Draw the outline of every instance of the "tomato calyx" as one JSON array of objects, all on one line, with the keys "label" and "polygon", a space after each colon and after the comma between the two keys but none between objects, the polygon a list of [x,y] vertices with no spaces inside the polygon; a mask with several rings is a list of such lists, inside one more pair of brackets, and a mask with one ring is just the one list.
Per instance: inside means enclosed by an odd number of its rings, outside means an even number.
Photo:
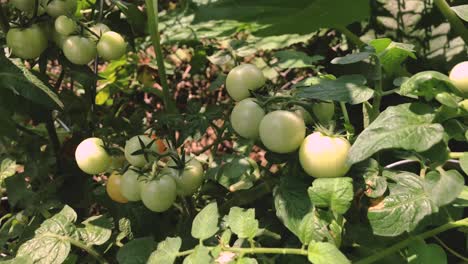
[{"label": "tomato calyx", "polygon": [[323,135],[328,137],[337,138],[341,138],[345,139],[346,138],[345,136],[341,134],[341,131],[335,132],[335,125],[336,124],[332,123],[327,127],[321,125],[317,125],[314,127],[314,131],[319,132]]}]

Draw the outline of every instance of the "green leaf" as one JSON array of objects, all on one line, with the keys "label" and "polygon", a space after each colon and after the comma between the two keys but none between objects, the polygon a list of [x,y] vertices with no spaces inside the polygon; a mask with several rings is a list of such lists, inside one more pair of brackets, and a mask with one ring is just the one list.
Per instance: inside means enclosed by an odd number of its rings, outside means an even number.
[{"label": "green leaf", "polygon": [[0,167],[0,186],[5,179],[6,178],[12,176],[16,173],[16,161],[8,158],[6,158],[1,162]]},{"label": "green leaf", "polygon": [[424,179],[424,183],[428,193],[430,193],[431,200],[439,207],[446,205],[450,203],[455,200],[462,191],[464,187],[464,178],[457,170],[443,171],[443,170],[439,172],[435,171],[431,171],[427,173]]},{"label": "green leaf", "polygon": [[304,35],[300,34],[288,34],[258,38],[253,37],[248,40],[253,43],[257,49],[267,51],[281,49],[288,47],[294,44],[301,43],[305,43],[311,38],[316,35],[316,32]]},{"label": "green leaf", "polygon": [[8,195],[8,201],[10,205],[14,207],[19,204],[22,205],[27,206],[27,204],[31,204],[33,198],[35,193],[29,189],[27,185],[25,179],[25,174],[16,174],[5,179],[4,182]]},{"label": "green leaf", "polygon": [[340,65],[351,64],[356,63],[367,59],[373,54],[372,52],[364,51],[365,52],[361,52],[350,54],[345,55],[347,56],[342,57],[338,57],[334,58],[331,62],[333,64],[342,64]]},{"label": "green leaf", "polygon": [[452,6],[451,9],[462,19],[467,22],[468,22],[468,5],[460,5],[458,6]]},{"label": "green leaf", "polygon": [[242,258],[237,260],[236,264],[258,264],[257,260],[253,258],[244,257]]},{"label": "green leaf", "polygon": [[218,211],[217,203],[211,203],[201,210],[195,217],[192,224],[192,229],[191,233],[193,237],[202,240],[212,237],[219,230],[218,223],[219,214]]},{"label": "green leaf", "polygon": [[36,103],[49,108],[53,108],[57,107],[62,108],[65,107],[58,97],[52,90],[51,86],[44,83],[18,60],[11,60],[2,55],[0,57],[0,88],[4,88],[9,89],[18,94]]},{"label": "green leaf", "polygon": [[298,68],[302,68],[313,67],[316,62],[323,59],[323,57],[318,55],[310,56],[303,52],[292,50],[282,50],[282,51],[275,52],[273,56],[279,60],[272,66],[276,66],[283,69]]},{"label": "green leaf", "polygon": [[246,238],[250,239],[254,238],[257,233],[259,226],[258,220],[255,219],[255,209],[247,209],[245,210],[241,208],[237,207],[232,207],[227,218],[227,224],[233,232],[240,238]]},{"label": "green leaf", "polygon": [[134,32],[144,33],[145,31],[147,20],[146,13],[140,10],[138,6],[137,5],[117,0],[117,1],[114,2],[119,9],[125,14],[125,20],[129,23],[131,27]]},{"label": "green leaf", "polygon": [[222,73],[220,74],[218,74],[215,80],[212,82],[211,83],[209,87],[209,91],[214,91],[218,89],[225,83],[227,77],[228,76]]},{"label": "green leaf", "polygon": [[116,257],[119,264],[145,264],[154,249],[157,245],[152,237],[145,237],[143,238],[138,238],[130,241],[122,247],[119,250]]},{"label": "green leaf", "polygon": [[[395,42],[391,42],[388,46],[386,46],[384,50],[378,52],[378,56],[380,60],[380,63],[384,69],[387,74],[391,76],[396,76],[405,74],[405,70],[402,64],[408,57],[416,59],[414,52],[414,45],[402,43]],[[383,47],[378,46],[379,50]],[[376,49],[377,51],[377,47],[373,47]]]},{"label": "green leaf", "polygon": [[86,227],[82,228],[78,228],[77,230],[80,238],[85,244],[90,245],[101,245],[108,241],[111,236],[113,227],[113,223],[107,218],[101,215],[98,216],[93,216],[82,222],[82,223]]},{"label": "green leaf", "polygon": [[320,178],[313,181],[311,188],[310,186],[308,190],[308,194],[310,198],[312,203],[317,207],[322,207],[329,208],[333,211],[339,214],[344,214],[349,208],[354,195],[353,189],[352,178],[346,177],[341,178]]},{"label": "green leaf", "polygon": [[309,244],[308,251],[308,259],[311,263],[318,264],[327,264],[331,263],[336,264],[349,264],[351,263],[346,257],[336,246],[330,243],[326,242],[318,242]]},{"label": "green leaf", "polygon": [[422,152],[427,150],[442,140],[444,133],[443,127],[439,124],[432,124],[435,115],[432,109],[427,105],[415,103],[389,107],[379,115],[375,121],[360,134],[351,148],[348,155],[348,163],[353,164],[364,160],[376,153],[382,150],[391,149],[401,149],[418,152]]},{"label": "green leaf", "polygon": [[279,75],[277,71],[274,68],[270,67],[264,59],[259,57],[256,57],[252,62],[253,64],[259,68],[267,79],[271,80],[275,80]]},{"label": "green leaf", "polygon": [[328,224],[325,220],[321,219],[315,210],[307,214],[306,214],[299,224],[298,229],[298,233],[297,235],[300,240],[302,244],[306,245],[313,241],[322,241],[324,238],[329,237]]},{"label": "green leaf", "polygon": [[466,152],[460,157],[459,162],[460,160],[460,166],[466,175],[468,175],[468,152]]},{"label": "green leaf", "polygon": [[301,97],[313,99],[318,99],[326,101],[335,101],[344,102],[352,104],[358,104],[366,101],[373,97],[374,91],[365,85],[366,81],[365,77],[361,75],[344,75],[335,80],[318,78],[317,83],[310,86],[296,86],[297,90],[297,95]]},{"label": "green leaf", "polygon": [[392,176],[392,180],[396,183],[389,184],[390,191],[390,195],[386,197],[381,201],[369,207],[367,216],[372,227],[374,234],[382,236],[396,236],[401,234],[406,231],[409,232],[413,230],[423,218],[437,211],[437,207],[435,207],[431,199],[431,194],[426,191],[424,182],[419,176],[409,172],[403,172]]},{"label": "green leaf", "polygon": [[157,249],[157,250],[152,253],[149,258],[147,262],[147,264],[173,264],[179,252],[182,242],[181,238],[177,237],[168,237],[163,241],[158,244]]},{"label": "green leaf", "polygon": [[260,172],[257,163],[253,160],[248,157],[238,156],[228,156],[223,159],[224,164],[219,167],[211,168],[212,173],[209,173],[207,178],[211,179],[217,182],[232,192],[240,190],[247,189],[251,188],[256,180],[260,177]]},{"label": "green leaf", "polygon": [[207,247],[201,246],[196,246],[194,252],[189,255],[184,259],[183,264],[201,264],[212,263],[212,258],[210,255],[210,251]]},{"label": "green leaf", "polygon": [[463,186],[462,192],[460,193],[456,199],[453,204],[454,207],[468,207],[468,186]]},{"label": "green leaf", "polygon": [[289,176],[282,177],[279,185],[275,188],[273,193],[276,212],[277,216],[289,230],[297,236],[300,237],[302,232],[298,229],[302,220],[312,209],[312,205],[307,193],[308,184],[304,183],[293,177],[287,177]]},{"label": "green leaf", "polygon": [[313,1],[303,0],[298,0],[291,2],[280,0],[219,0],[206,5],[200,5],[197,10],[196,17],[196,21],[223,20],[224,19],[250,23],[258,26],[253,29],[258,36],[274,35],[298,33],[301,34],[312,32],[324,27],[328,27],[345,26],[353,22],[367,18],[369,14],[370,8],[369,2],[364,0],[358,0],[351,2],[344,0],[317,0]]},{"label": "green leaf", "polygon": [[409,264],[424,264],[428,263],[435,264],[447,264],[447,256],[444,250],[439,245],[435,244],[427,244],[423,239],[419,239],[414,241],[409,245],[408,250],[406,254],[407,258]]},{"label": "green leaf", "polygon": [[406,95],[423,96],[427,101],[431,100],[435,97],[440,93],[459,93],[455,87],[450,80],[449,77],[439,72],[433,71],[425,71],[417,73],[403,83],[400,88],[400,95]]},{"label": "green leaf", "polygon": [[385,178],[377,175],[373,175],[371,176],[365,177],[366,190],[365,192],[366,196],[370,197],[371,198],[377,198],[381,196],[386,192],[387,188],[387,182]]},{"label": "green leaf", "polygon": [[0,264],[34,264],[33,258],[32,260],[31,257],[27,256],[18,256],[13,259],[7,260],[5,261],[1,261],[0,259]]}]

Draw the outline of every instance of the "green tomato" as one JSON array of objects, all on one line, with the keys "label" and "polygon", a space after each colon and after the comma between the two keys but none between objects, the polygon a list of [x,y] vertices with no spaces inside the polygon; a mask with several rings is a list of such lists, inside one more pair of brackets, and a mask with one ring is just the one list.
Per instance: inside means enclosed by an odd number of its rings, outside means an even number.
[{"label": "green tomato", "polygon": [[98,23],[89,28],[94,34],[90,33],[91,32],[86,32],[87,36],[94,40],[94,41],[98,41],[98,38],[94,35],[98,35],[100,37],[105,33],[110,31],[110,28],[106,25],[102,23]]},{"label": "green tomato", "polygon": [[[138,135],[140,136],[135,136],[130,139],[126,142],[124,150],[125,154],[125,157],[130,164],[137,167],[143,167],[147,164],[156,160],[156,157],[148,153],[147,155],[148,161],[143,154],[132,155],[132,153],[142,149],[139,139],[143,142],[144,146],[146,146],[153,140],[146,135]],[[148,150],[159,154],[163,154],[159,151],[157,141],[153,142]]]},{"label": "green tomato", "polygon": [[78,65],[83,65],[87,64],[93,60],[96,56],[97,51],[96,48],[96,44],[90,39],[85,37],[77,36],[69,36],[64,42],[62,46],[65,57],[71,62]]},{"label": "green tomato", "polygon": [[312,110],[315,116],[319,119],[318,121],[323,124],[328,124],[332,119],[334,115],[335,109],[334,103],[332,102],[319,102],[321,103],[316,103],[312,105]]},{"label": "green tomato", "polygon": [[261,70],[254,65],[250,64],[242,64],[232,69],[229,73],[226,80],[226,88],[229,95],[236,101],[240,101],[251,96],[249,91],[253,91],[261,87],[265,84],[265,78]]},{"label": "green tomato", "polygon": [[110,156],[104,148],[104,144],[102,139],[93,137],[83,140],[77,147],[75,154],[75,158],[79,168],[86,173],[91,174],[97,174],[106,171],[110,164],[111,160]]},{"label": "green tomato", "polygon": [[269,113],[261,120],[259,132],[261,141],[271,151],[279,153],[287,153],[295,151],[301,144],[305,136],[306,129],[305,124],[302,118],[296,114],[292,112],[282,110],[278,110]]},{"label": "green tomato", "polygon": [[113,172],[108,179],[106,185],[106,191],[109,197],[114,201],[120,203],[127,203],[128,201],[123,195],[121,191],[122,181],[122,175],[117,172]]},{"label": "green tomato", "polygon": [[53,26],[51,36],[51,40],[61,49],[63,49],[63,44],[68,37],[69,36],[65,36],[59,33],[55,30],[55,26],[54,28]]},{"label": "green tomato", "polygon": [[121,191],[123,195],[127,200],[132,201],[137,201],[141,200],[140,187],[140,183],[138,179],[138,178],[141,174],[139,173],[134,170],[130,168],[123,174],[121,181]]},{"label": "green tomato", "polygon": [[47,4],[46,9],[47,14],[54,18],[63,15],[73,16],[76,11],[77,7],[77,1],[75,0],[52,0]]},{"label": "green tomato", "polygon": [[313,120],[310,114],[304,107],[300,106],[295,106],[294,109],[295,109],[295,113],[301,117],[304,121],[305,124],[308,125],[312,123],[313,121]]},{"label": "green tomato", "polygon": [[463,94],[464,94],[465,98],[468,98],[468,61],[464,61],[454,66],[451,71],[449,77],[455,87]]},{"label": "green tomato", "polygon": [[348,171],[350,167],[345,164],[351,144],[345,139],[340,137],[332,137],[324,135],[320,132],[314,132],[305,138],[305,139],[301,145],[299,152],[299,160],[302,167],[308,175],[318,178],[329,177],[339,177],[344,176]]},{"label": "green tomato", "polygon": [[150,210],[156,212],[163,212],[169,209],[173,205],[175,201],[177,196],[176,189],[176,184],[172,177],[168,175],[163,175],[160,179],[147,182],[140,184],[141,192],[141,199],[144,205]]},{"label": "green tomato", "polygon": [[47,37],[43,29],[36,24],[28,28],[20,29],[22,28],[11,28],[8,32],[6,38],[7,46],[11,49],[13,54],[20,58],[25,59],[31,59],[39,57],[42,53],[47,47],[48,43]]},{"label": "green tomato", "polygon": [[55,21],[54,26],[56,31],[61,34],[65,36],[67,36],[71,34],[77,30],[77,26],[74,20],[66,16],[62,15],[63,16],[59,16]]},{"label": "green tomato", "polygon": [[[175,180],[177,187],[177,194],[183,196],[188,196],[194,194],[199,188],[202,184],[204,180],[204,173],[202,165],[197,159],[191,158],[186,164],[183,170],[179,170],[171,168],[166,168],[165,171]],[[174,166],[176,165],[172,159],[168,162],[168,166]]]},{"label": "green tomato", "polygon": [[126,44],[122,36],[118,33],[111,31],[107,31],[109,32],[104,33],[97,44],[97,50],[99,55],[106,60],[113,60],[121,58],[125,54],[126,50]]},{"label": "green tomato", "polygon": [[265,112],[262,107],[259,106],[253,98],[246,98],[238,103],[233,109],[230,118],[231,123],[234,130],[241,136],[250,139],[257,139],[259,136],[259,126],[261,121],[265,115]]},{"label": "green tomato", "polygon": [[[16,8],[32,15],[35,10],[35,1],[37,0],[10,0],[10,3]],[[42,15],[44,12],[43,4],[44,4],[42,0],[39,0],[38,13],[38,15]]]}]

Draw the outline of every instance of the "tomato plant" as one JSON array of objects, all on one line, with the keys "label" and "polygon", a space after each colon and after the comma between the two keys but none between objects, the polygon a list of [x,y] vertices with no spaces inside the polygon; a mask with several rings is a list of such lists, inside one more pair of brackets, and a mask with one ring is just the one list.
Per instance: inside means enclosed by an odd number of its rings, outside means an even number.
[{"label": "tomato plant", "polygon": [[75,31],[77,30],[77,26],[75,22],[71,19],[67,17],[62,15],[62,16],[57,17],[54,23],[54,27],[57,32],[62,35],[67,36],[71,34]]},{"label": "tomato plant", "polygon": [[64,15],[72,15],[74,14],[77,7],[77,1],[75,0],[54,0],[50,1],[47,1],[47,4],[45,9],[46,13],[52,17],[58,17]]},{"label": "tomato plant", "polygon": [[256,90],[265,84],[265,79],[262,72],[255,65],[247,64],[242,64],[232,69],[229,73],[226,80],[226,87],[227,91],[232,98],[236,101],[240,101],[250,96],[250,92]]},{"label": "tomato plant", "polygon": [[30,59],[37,58],[47,47],[47,38],[42,29],[36,24],[28,28],[13,28],[8,31],[6,38],[7,45],[11,49],[13,54],[21,58],[26,59]]},{"label": "tomato plant", "polygon": [[[146,135],[138,135],[140,136],[135,136],[129,139],[125,144],[125,157],[130,164],[137,167],[142,167],[150,162],[155,160],[155,156],[152,154],[162,154],[161,149],[159,145],[158,140],[154,140]],[[139,151],[142,153],[135,153]]]},{"label": "tomato plant", "polygon": [[97,174],[105,171],[110,165],[111,159],[104,147],[103,141],[99,138],[88,138],[81,142],[77,147],[75,153],[75,158],[78,165],[80,169],[89,174]]},{"label": "tomato plant", "polygon": [[121,184],[120,186],[122,195],[128,200],[131,201],[137,201],[141,200],[140,185],[140,183],[138,179],[140,175],[137,171],[132,169],[133,168],[129,168],[122,176],[121,180]]},{"label": "tomato plant", "polygon": [[254,99],[250,98],[246,98],[239,102],[233,109],[231,113],[230,120],[233,128],[240,136],[251,139],[257,139],[259,136],[259,126],[261,121],[265,115],[265,111],[258,104]]},{"label": "tomato plant", "polygon": [[96,44],[90,39],[85,37],[77,36],[71,36],[64,40],[62,46],[63,52],[66,58],[71,62],[75,64],[82,65],[90,63],[95,57],[97,53]]},{"label": "tomato plant", "polygon": [[126,44],[124,40],[121,35],[117,33],[112,31],[108,31],[103,34],[99,40],[97,44],[97,48],[98,54],[106,60],[112,60],[117,59],[121,57],[125,54],[126,48]]},{"label": "tomato plant", "polygon": [[150,210],[156,212],[163,212],[167,210],[172,206],[175,201],[177,195],[176,190],[176,184],[174,180],[170,175],[164,175],[159,179],[141,183],[140,187],[141,195],[141,199],[144,205]]},{"label": "tomato plant", "polygon": [[110,198],[114,201],[120,203],[126,203],[128,202],[127,198],[123,195],[121,188],[123,183],[122,179],[122,175],[116,172],[113,172],[108,179],[106,185],[106,191]]},{"label": "tomato plant", "polygon": [[202,184],[204,180],[204,173],[203,168],[201,163],[195,159],[191,158],[193,159],[188,159],[188,161],[183,167],[179,169],[175,168],[170,168],[176,165],[175,163],[170,161],[167,165],[165,172],[172,176],[177,186],[177,194],[184,196],[192,195],[199,189]]}]

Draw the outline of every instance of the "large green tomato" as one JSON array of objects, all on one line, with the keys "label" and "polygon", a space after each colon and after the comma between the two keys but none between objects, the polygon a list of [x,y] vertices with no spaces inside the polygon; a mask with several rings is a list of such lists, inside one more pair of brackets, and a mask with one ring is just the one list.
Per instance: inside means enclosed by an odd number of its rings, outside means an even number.
[{"label": "large green tomato", "polygon": [[75,158],[78,165],[80,169],[89,174],[97,174],[106,171],[110,164],[111,160],[110,156],[104,148],[103,141],[99,138],[92,137],[84,140],[77,147],[75,154]]},{"label": "large green tomato", "polygon": [[110,29],[107,25],[106,25],[102,23],[98,23],[88,28],[95,34],[89,33],[91,32],[86,31],[87,36],[94,40],[94,41],[98,41],[98,38],[93,34],[99,35],[98,36],[100,37],[105,33],[111,30]]},{"label": "large green tomato", "polygon": [[465,98],[468,98],[468,61],[466,61],[458,64],[453,67],[450,73],[449,77],[452,82],[457,89],[463,94],[465,95]]},{"label": "large green tomato", "polygon": [[316,178],[329,177],[339,177],[343,176],[348,172],[349,168],[346,164],[348,153],[351,146],[349,142],[345,139],[340,137],[331,137],[324,135],[320,132],[314,132],[305,138],[299,150],[299,160],[301,165],[307,174]]},{"label": "large green tomato", "polygon": [[246,98],[238,103],[233,109],[230,118],[231,123],[234,130],[241,136],[250,139],[257,139],[259,136],[259,126],[261,121],[265,115],[265,112],[262,107],[259,106],[253,98]]},{"label": "large green tomato", "polygon": [[[197,159],[191,158],[186,164],[183,170],[178,171],[180,170],[169,168],[164,169],[169,173],[167,174],[173,177],[176,183],[177,187],[177,194],[184,196],[188,196],[194,194],[200,187],[204,180],[204,173],[202,165]],[[176,166],[172,159],[168,162],[168,166]]]},{"label": "large green tomato", "polygon": [[70,18],[66,17],[68,16],[61,15],[63,16],[59,16],[55,21],[54,26],[56,31],[61,34],[65,36],[67,36],[76,31],[77,30],[77,26],[75,22]]},{"label": "large green tomato", "polygon": [[74,15],[75,12],[77,8],[77,1],[75,0],[52,0],[47,4],[46,9],[47,14],[51,16],[52,17],[58,17],[62,15],[66,15],[70,16]]},{"label": "large green tomato", "polygon": [[47,48],[48,41],[46,36],[44,30],[36,24],[28,28],[20,29],[22,28],[11,28],[8,32],[6,38],[7,46],[11,49],[13,54],[20,58],[25,59],[31,59],[39,57],[43,51]]},{"label": "large green tomato", "polygon": [[[132,165],[138,167],[143,167],[147,164],[156,160],[156,157],[148,153],[147,155],[148,161],[143,154],[132,155],[132,153],[142,149],[139,139],[143,142],[144,146],[146,146],[154,139],[152,139],[146,135],[138,135],[140,136],[135,136],[128,140],[125,145],[125,156],[128,162]],[[159,142],[161,140],[155,140],[147,150],[160,154],[164,153],[165,149],[161,149]]]},{"label": "large green tomato", "polygon": [[282,110],[278,110],[269,113],[261,120],[259,132],[261,141],[271,151],[279,153],[287,153],[295,151],[301,144],[305,136],[306,128],[303,119],[295,113]]},{"label": "large green tomato", "polygon": [[175,201],[177,196],[176,189],[176,184],[172,177],[168,175],[163,175],[160,179],[147,182],[141,183],[140,187],[141,193],[141,199],[144,205],[150,210],[156,212],[163,212],[167,210],[172,206]]},{"label": "large green tomato", "polygon": [[93,60],[96,56],[97,51],[95,42],[88,38],[79,36],[69,36],[63,43],[62,47],[65,57],[71,62],[78,65],[83,65],[87,64]]},{"label": "large green tomato", "polygon": [[128,201],[123,195],[121,191],[122,181],[122,175],[121,175],[117,172],[113,172],[108,179],[107,183],[106,184],[106,191],[110,198],[114,201],[120,203],[127,203]]},{"label": "large green tomato", "polygon": [[265,84],[265,78],[261,70],[254,65],[250,64],[242,64],[232,69],[229,73],[226,80],[226,88],[229,95],[236,101],[240,101],[251,96],[249,91],[253,91],[261,87]]},{"label": "large green tomato", "polygon": [[113,60],[121,58],[125,54],[126,50],[126,45],[125,41],[122,36],[118,33],[111,31],[107,31],[109,32],[104,33],[97,44],[97,50],[99,55],[106,60]]},{"label": "large green tomato", "polygon": [[138,179],[140,175],[140,173],[139,173],[134,170],[130,168],[123,174],[121,181],[122,182],[121,187],[121,191],[124,197],[130,201],[137,201],[141,200],[140,187],[140,183]]}]

